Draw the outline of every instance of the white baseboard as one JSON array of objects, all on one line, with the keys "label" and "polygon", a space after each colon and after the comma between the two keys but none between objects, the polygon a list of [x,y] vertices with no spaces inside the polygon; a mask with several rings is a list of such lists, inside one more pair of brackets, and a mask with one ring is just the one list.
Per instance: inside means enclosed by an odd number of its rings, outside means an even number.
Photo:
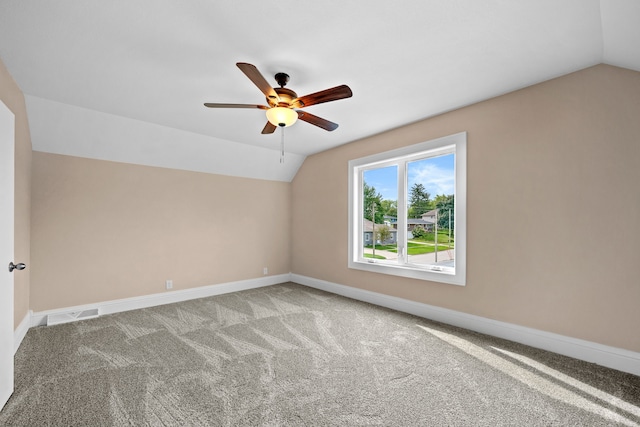
[{"label": "white baseboard", "polygon": [[14,356],[17,351],[19,347],[27,333],[29,329],[32,315],[32,311],[29,310],[24,317],[18,326],[14,331]]},{"label": "white baseboard", "polygon": [[77,312],[85,310],[98,309],[100,315],[110,314],[189,300],[256,288],[278,284],[290,281],[291,273],[269,276],[259,278],[180,290],[129,298],[114,300],[79,306],[68,307],[32,313],[30,324],[31,327],[46,325],[48,315],[61,315],[65,313]]},{"label": "white baseboard", "polygon": [[473,315],[361,289],[342,285],[292,273],[290,280],[296,283],[377,305],[455,326],[520,343],[633,374],[640,376],[640,353],[530,328]]}]

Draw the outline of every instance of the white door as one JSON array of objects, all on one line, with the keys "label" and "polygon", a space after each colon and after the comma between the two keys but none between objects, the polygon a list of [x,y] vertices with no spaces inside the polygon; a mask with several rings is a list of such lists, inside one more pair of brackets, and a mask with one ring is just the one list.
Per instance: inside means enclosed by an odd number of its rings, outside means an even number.
[{"label": "white door", "polygon": [[13,322],[14,286],[13,273],[9,273],[9,263],[14,261],[14,125],[14,115],[1,100],[0,103],[0,409],[2,408],[12,393],[14,384],[14,346],[13,342],[14,328]]}]

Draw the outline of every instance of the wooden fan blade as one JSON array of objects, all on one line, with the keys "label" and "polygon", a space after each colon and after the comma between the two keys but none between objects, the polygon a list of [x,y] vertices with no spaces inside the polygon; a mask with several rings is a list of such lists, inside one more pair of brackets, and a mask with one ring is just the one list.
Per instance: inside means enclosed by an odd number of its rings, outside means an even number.
[{"label": "wooden fan blade", "polygon": [[271,123],[269,122],[267,122],[261,133],[264,134],[269,134],[274,133],[277,127]]},{"label": "wooden fan blade", "polygon": [[291,105],[295,108],[300,108],[322,103],[328,102],[351,97],[353,95],[351,89],[345,85],[341,85],[336,87],[300,97],[292,101]]},{"label": "wooden fan blade", "polygon": [[204,103],[205,106],[211,108],[248,108],[252,109],[254,108],[266,110],[270,108],[269,107],[261,105],[247,104],[238,104],[218,103]]},{"label": "wooden fan blade", "polygon": [[299,119],[311,124],[319,127],[328,131],[332,131],[338,128],[338,124],[331,122],[327,120],[304,111],[297,111]]},{"label": "wooden fan blade", "polygon": [[254,65],[240,62],[236,64],[239,69],[258,87],[267,98],[272,99],[276,102],[280,102],[279,96],[271,86]]}]

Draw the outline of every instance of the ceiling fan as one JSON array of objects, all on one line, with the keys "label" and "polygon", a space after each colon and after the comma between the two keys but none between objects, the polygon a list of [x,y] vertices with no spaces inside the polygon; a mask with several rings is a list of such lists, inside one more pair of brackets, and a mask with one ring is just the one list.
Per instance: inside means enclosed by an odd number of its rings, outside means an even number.
[{"label": "ceiling fan", "polygon": [[275,74],[275,79],[280,87],[273,88],[253,64],[239,62],[235,65],[259,88],[266,97],[267,105],[216,103],[204,103],[207,108],[245,108],[266,110],[267,122],[261,133],[266,134],[272,134],[278,126],[283,127],[290,126],[298,119],[319,127],[331,132],[337,128],[337,124],[299,109],[309,106],[351,97],[353,93],[348,86],[342,85],[300,97],[292,90],[284,87],[289,80],[289,75],[282,72]]}]

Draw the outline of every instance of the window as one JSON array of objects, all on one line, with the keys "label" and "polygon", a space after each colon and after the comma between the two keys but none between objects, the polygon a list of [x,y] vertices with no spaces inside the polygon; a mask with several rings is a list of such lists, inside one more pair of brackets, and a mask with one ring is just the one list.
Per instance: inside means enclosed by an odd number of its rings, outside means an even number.
[{"label": "window", "polygon": [[349,268],[465,286],[466,246],[466,132],[453,135],[350,161],[349,166]]}]

